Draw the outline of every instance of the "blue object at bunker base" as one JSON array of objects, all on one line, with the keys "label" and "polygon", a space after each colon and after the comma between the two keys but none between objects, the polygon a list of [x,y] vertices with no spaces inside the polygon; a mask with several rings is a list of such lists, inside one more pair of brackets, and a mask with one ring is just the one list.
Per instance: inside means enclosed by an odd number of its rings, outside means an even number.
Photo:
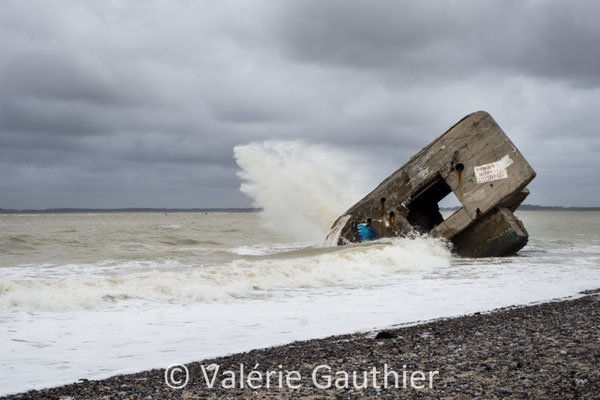
[{"label": "blue object at bunker base", "polygon": [[377,234],[375,230],[369,225],[366,223],[358,223],[357,226],[357,230],[358,238],[359,242],[365,242],[372,241],[376,239],[377,239]]}]

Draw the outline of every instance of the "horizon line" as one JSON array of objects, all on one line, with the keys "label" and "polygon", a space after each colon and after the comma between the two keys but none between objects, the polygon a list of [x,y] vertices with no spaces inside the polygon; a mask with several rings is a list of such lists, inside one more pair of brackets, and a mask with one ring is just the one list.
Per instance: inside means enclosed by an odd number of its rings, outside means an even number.
[{"label": "horizon line", "polygon": [[[8,209],[0,208],[0,214],[27,213],[75,213],[98,212],[260,212],[264,208],[256,207],[207,207],[179,208],[157,207],[132,207],[110,208],[67,207],[54,207],[56,208],[34,209]],[[533,211],[538,210],[566,210],[589,211],[600,211],[600,206],[550,206],[544,205],[522,204],[517,210]],[[459,210],[460,206],[442,207],[441,210]]]}]

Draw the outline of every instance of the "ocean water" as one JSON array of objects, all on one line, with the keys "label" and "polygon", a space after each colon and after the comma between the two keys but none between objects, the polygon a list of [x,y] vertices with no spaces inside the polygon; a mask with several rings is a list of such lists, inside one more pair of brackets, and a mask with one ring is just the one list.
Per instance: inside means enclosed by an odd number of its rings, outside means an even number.
[{"label": "ocean water", "polygon": [[[328,247],[323,242],[334,220],[385,177],[387,167],[358,154],[299,141],[266,141],[233,148],[242,184],[240,189],[264,210],[260,213],[95,213],[0,215],[0,395],[75,382],[80,378],[94,379],[192,361],[300,340],[372,329],[569,296],[585,289],[600,288],[600,212],[518,212],[530,233],[530,243],[514,257],[482,259],[456,258],[444,242],[428,238],[382,240],[360,245]],[[360,159],[362,168],[354,167]]]},{"label": "ocean water", "polygon": [[323,247],[322,242],[300,241],[293,233],[285,234],[265,227],[265,217],[255,213],[115,213],[0,215],[0,393],[4,394],[73,382],[81,378],[97,378],[195,360],[304,339],[363,330],[569,296],[585,289],[600,288],[600,212],[522,211],[517,213],[531,234],[530,243],[514,257],[482,259],[456,258],[445,243],[430,238],[396,239],[342,247]]}]

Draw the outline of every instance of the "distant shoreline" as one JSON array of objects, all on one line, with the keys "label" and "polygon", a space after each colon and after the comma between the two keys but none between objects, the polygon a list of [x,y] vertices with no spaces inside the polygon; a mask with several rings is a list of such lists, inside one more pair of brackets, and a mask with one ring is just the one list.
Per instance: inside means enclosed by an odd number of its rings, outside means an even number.
[{"label": "distant shoreline", "polygon": [[[523,204],[518,207],[517,211],[600,211],[600,207],[574,207],[552,206],[545,206],[535,205]],[[451,211],[459,209],[461,207],[445,207],[440,209],[442,210]]]},{"label": "distant shoreline", "polygon": [[258,212],[262,210],[258,208],[189,208],[185,209],[173,208],[126,208],[104,209],[82,208],[59,208],[43,209],[39,210],[35,209],[24,209],[20,210],[12,209],[4,209],[0,208],[0,214],[45,214],[68,213],[117,213],[121,212],[138,213],[169,213],[192,212],[198,213],[215,212],[247,213]]},{"label": "distant shoreline", "polygon": [[[84,208],[60,208],[38,209],[6,209],[0,208],[0,214],[44,214],[67,213],[116,213],[120,212],[141,213],[154,213],[158,212],[162,213],[169,212],[173,213],[188,212],[196,213],[217,212],[246,213],[253,213],[262,211],[262,208],[122,208],[106,209]],[[524,204],[518,207],[518,211],[600,211],[600,207],[574,207],[552,206],[545,206]],[[440,210],[451,211],[459,210],[459,207],[444,207]]]}]

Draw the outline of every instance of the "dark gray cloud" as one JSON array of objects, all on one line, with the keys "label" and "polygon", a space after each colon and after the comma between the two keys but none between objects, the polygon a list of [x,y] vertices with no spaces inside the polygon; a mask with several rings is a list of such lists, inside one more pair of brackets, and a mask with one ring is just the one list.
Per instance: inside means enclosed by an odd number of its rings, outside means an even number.
[{"label": "dark gray cloud", "polygon": [[405,84],[422,85],[427,77],[437,83],[450,78],[463,78],[484,73],[497,73],[522,74],[538,78],[560,79],[585,86],[600,84],[600,74],[596,66],[600,61],[600,29],[592,12],[597,6],[591,1],[567,4],[557,1],[544,2],[513,0],[498,2],[465,1],[457,2],[424,1],[402,2],[391,0],[368,2],[355,2],[350,7],[347,1],[339,0],[326,2],[312,0],[296,3],[286,9],[278,27],[284,41],[283,50],[297,61],[321,63],[359,69],[381,70],[386,74],[396,72],[399,76],[394,77]]},{"label": "dark gray cloud", "polygon": [[596,110],[600,94],[600,30],[594,19],[600,8],[595,2],[529,1],[311,1],[91,1],[87,2],[6,0],[0,4],[0,208],[89,207],[175,207],[246,206],[252,204],[240,191],[231,149],[238,144],[267,139],[301,139],[364,153],[372,162],[373,179],[382,179],[465,114],[481,109],[489,110],[538,172],[529,203],[569,205],[600,205],[600,189],[597,184],[600,118]]}]

